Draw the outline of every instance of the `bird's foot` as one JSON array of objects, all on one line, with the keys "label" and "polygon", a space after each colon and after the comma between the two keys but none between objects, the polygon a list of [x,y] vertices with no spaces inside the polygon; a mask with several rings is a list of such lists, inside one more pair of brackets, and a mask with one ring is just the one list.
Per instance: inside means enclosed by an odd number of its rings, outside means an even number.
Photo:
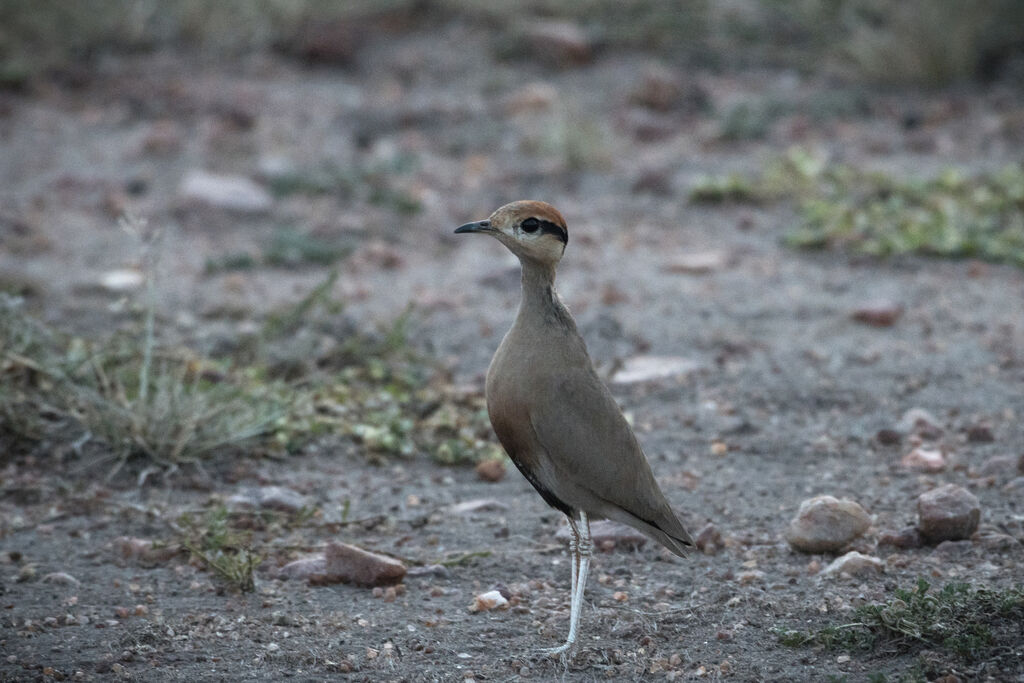
[{"label": "bird's foot", "polygon": [[557,657],[564,662],[570,655],[575,644],[575,641],[568,641],[559,647],[551,648],[547,648],[540,650],[538,654],[552,659]]}]

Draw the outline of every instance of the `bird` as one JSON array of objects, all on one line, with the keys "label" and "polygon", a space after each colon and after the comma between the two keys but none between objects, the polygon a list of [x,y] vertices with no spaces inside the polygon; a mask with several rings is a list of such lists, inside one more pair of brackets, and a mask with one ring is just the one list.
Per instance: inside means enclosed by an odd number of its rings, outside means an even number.
[{"label": "bird", "polygon": [[659,488],[643,450],[616,401],[595,370],[584,341],[571,314],[554,289],[556,270],[568,243],[568,229],[562,214],[550,204],[535,200],[519,200],[498,208],[488,218],[457,227],[455,234],[477,233],[493,236],[519,259],[521,271],[521,300],[515,320],[496,351],[486,374],[485,391],[487,411],[495,434],[513,463],[548,505],[565,514],[570,531],[571,584],[569,633],[563,645],[545,651],[548,655],[566,656],[577,642],[582,605],[593,545],[589,521],[604,518],[630,525],[681,557],[694,542]]}]

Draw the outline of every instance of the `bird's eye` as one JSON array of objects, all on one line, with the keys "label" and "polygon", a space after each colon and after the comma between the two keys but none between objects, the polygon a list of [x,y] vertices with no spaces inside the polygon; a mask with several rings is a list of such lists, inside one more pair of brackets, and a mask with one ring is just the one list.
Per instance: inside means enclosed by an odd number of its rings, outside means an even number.
[{"label": "bird's eye", "polygon": [[534,233],[539,229],[540,225],[538,219],[530,217],[523,221],[521,225],[522,230],[527,233]]}]

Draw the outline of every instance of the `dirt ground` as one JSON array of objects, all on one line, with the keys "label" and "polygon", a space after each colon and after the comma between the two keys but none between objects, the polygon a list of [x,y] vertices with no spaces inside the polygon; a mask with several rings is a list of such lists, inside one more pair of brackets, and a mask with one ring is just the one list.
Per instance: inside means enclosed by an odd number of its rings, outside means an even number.
[{"label": "dirt ground", "polygon": [[[724,549],[679,560],[654,544],[595,555],[578,656],[566,666],[537,653],[560,642],[567,628],[569,568],[556,532],[564,523],[513,469],[500,483],[481,482],[471,468],[440,467],[424,456],[373,465],[349,439],[327,437],[287,460],[214,457],[202,486],[184,472],[138,487],[132,467],[108,482],[57,442],[3,457],[0,506],[0,680],[325,680],[343,674],[355,680],[620,680],[695,678],[746,680],[859,680],[911,671],[919,653],[896,650],[844,653],[779,645],[778,630],[837,624],[858,603],[883,600],[922,577],[1002,588],[1021,584],[1024,526],[1020,472],[992,465],[1024,453],[1024,272],[1008,266],[911,258],[880,262],[837,253],[797,253],[779,242],[796,217],[792,205],[702,207],[687,202],[688,191],[702,175],[754,170],[793,144],[823,150],[837,160],[898,174],[927,175],[946,167],[992,169],[1021,158],[1022,144],[1003,123],[1024,111],[1022,93],[997,84],[927,94],[842,88],[790,72],[678,73],[709,96],[709,106],[653,111],[635,100],[648,55],[606,54],[573,69],[493,60],[485,34],[454,21],[440,30],[370,38],[354,64],[344,69],[309,67],[272,55],[213,63],[178,54],[109,58],[95,72],[0,96],[0,274],[26,293],[30,310],[60,328],[93,336],[134,319],[123,295],[99,286],[102,273],[139,264],[138,246],[116,226],[125,209],[161,227],[159,322],[165,336],[208,351],[272,309],[294,302],[327,275],[328,266],[209,271],[206,264],[239,251],[255,252],[280,228],[294,226],[348,247],[334,291],[354,324],[367,328],[391,320],[413,302],[413,344],[451,370],[454,383],[481,392],[486,364],[513,317],[519,293],[515,261],[495,242],[450,233],[511,199],[538,198],[562,209],[571,236],[558,286],[602,369],[638,355],[680,357],[695,364],[692,373],[615,387],[668,497],[694,534],[710,523],[722,533]],[[183,555],[147,564],[126,559],[111,545],[118,537],[167,538],[169,521],[252,486],[283,485],[305,496],[321,514],[281,531],[279,556],[314,552],[333,539],[427,565],[459,553],[481,553],[463,563],[409,576],[395,599],[350,585],[312,586],[272,578],[273,565],[260,567],[254,593],[233,593]],[[263,179],[283,166],[314,173],[326,168],[385,168],[387,195],[415,199],[416,212],[365,193],[283,194],[264,209],[241,213],[194,205],[181,197],[181,180],[194,169]],[[884,572],[855,578],[822,576],[820,569],[834,558],[794,553],[781,536],[802,500],[818,493],[855,499],[872,514],[873,526],[853,547],[884,560]],[[983,531],[1016,537],[1012,543],[972,542],[904,550],[877,544],[881,533],[915,524],[917,495],[947,481],[963,485],[981,499]],[[916,406],[936,415],[950,466],[935,474],[908,472],[898,465],[910,442],[884,446],[875,436]],[[743,98],[771,98],[791,105],[759,140],[722,141],[719,112]],[[970,666],[949,664],[941,651],[930,677],[953,672],[963,680],[1024,680],[1024,633],[1016,646]],[[891,328],[863,325],[850,312],[879,299],[897,303],[905,312]],[[473,597],[500,584],[515,597],[507,611],[469,612]],[[452,515],[449,505],[476,499],[494,500],[476,512]],[[860,104],[819,116],[807,113],[840,97]],[[990,425],[992,441],[968,440],[971,426]],[[709,255],[707,269],[680,263],[693,254]],[[54,572],[68,573],[75,583],[38,579]]]}]

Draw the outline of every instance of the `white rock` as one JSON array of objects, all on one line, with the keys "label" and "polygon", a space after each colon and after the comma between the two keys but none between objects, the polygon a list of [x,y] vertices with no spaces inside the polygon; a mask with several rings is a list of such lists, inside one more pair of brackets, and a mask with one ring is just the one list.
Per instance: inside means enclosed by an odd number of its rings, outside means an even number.
[{"label": "white rock", "polygon": [[932,473],[939,472],[945,469],[946,465],[946,461],[942,452],[938,450],[921,447],[917,447],[912,450],[901,459],[901,466],[906,469],[914,471]]},{"label": "white rock", "polygon": [[844,573],[855,576],[881,572],[885,566],[881,559],[871,556],[862,554],[856,551],[852,551],[832,561],[823,571],[823,575],[832,576]]},{"label": "white rock", "polygon": [[140,271],[133,269],[115,269],[103,273],[100,278],[100,285],[105,289],[112,292],[120,293],[134,290],[141,286],[145,281],[145,277]]},{"label": "white rock", "polygon": [[667,272],[683,274],[706,274],[721,269],[728,261],[727,255],[720,251],[707,251],[683,254],[665,264],[664,268]]},{"label": "white rock", "polygon": [[447,509],[452,514],[466,514],[478,512],[495,511],[507,510],[509,506],[494,499],[474,499],[451,505]]},{"label": "white rock", "polygon": [[475,596],[473,604],[469,606],[469,611],[473,612],[488,611],[495,609],[508,609],[509,603],[507,599],[497,590],[494,590]]},{"label": "white rock", "polygon": [[625,361],[620,369],[616,371],[612,377],[612,382],[619,384],[632,384],[687,375],[695,371],[699,366],[695,361],[681,357],[661,356],[635,356]]},{"label": "white rock", "polygon": [[272,197],[268,192],[255,182],[243,176],[213,174],[202,170],[192,170],[185,176],[179,191],[181,198],[189,202],[197,202],[228,210],[249,213],[263,212],[269,210],[272,204]]}]

